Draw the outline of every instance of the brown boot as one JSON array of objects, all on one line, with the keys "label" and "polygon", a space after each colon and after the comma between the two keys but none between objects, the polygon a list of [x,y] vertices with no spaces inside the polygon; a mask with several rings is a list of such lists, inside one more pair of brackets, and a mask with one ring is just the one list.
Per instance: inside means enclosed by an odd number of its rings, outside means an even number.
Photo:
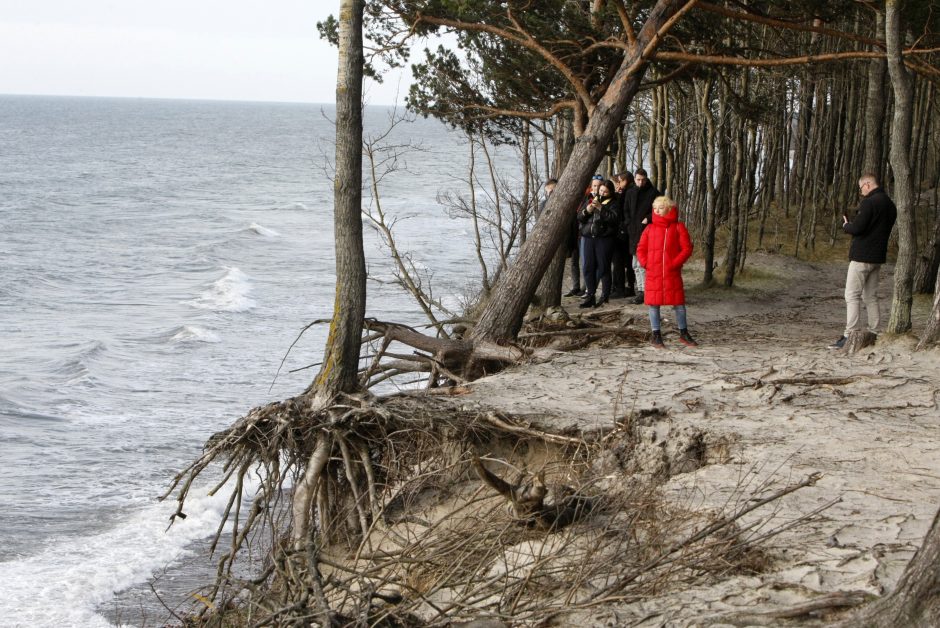
[{"label": "brown boot", "polygon": [[698,343],[692,338],[687,329],[680,329],[679,339],[682,344],[686,346],[694,347],[698,346]]}]

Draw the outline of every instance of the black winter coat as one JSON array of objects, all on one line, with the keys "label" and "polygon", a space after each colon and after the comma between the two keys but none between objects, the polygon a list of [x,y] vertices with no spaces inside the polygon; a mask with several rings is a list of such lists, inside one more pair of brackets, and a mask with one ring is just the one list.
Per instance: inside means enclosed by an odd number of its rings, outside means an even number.
[{"label": "black winter coat", "polygon": [[582,237],[601,238],[614,237],[619,229],[618,204],[615,197],[608,197],[603,200],[600,208],[591,212],[587,211],[590,203],[585,204],[578,212],[578,221],[580,225],[580,233]]},{"label": "black winter coat", "polygon": [[849,251],[849,260],[859,262],[877,264],[886,263],[888,240],[897,216],[896,206],[884,190],[880,187],[873,190],[860,202],[853,220],[843,225],[844,232],[853,235]]},{"label": "black winter coat", "polygon": [[628,236],[631,255],[635,255],[637,246],[644,229],[652,220],[652,205],[655,198],[661,194],[653,184],[648,181],[643,187],[632,187],[625,192],[623,218]]}]

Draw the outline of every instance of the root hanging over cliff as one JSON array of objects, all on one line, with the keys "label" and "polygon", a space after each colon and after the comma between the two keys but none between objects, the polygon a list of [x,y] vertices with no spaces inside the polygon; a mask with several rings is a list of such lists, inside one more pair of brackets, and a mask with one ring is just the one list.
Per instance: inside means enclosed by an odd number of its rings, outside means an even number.
[{"label": "root hanging over cliff", "polygon": [[[203,455],[177,476],[166,497],[175,493],[178,507],[174,517],[184,516],[187,496],[210,464],[221,463],[222,476],[210,492],[229,491],[228,504],[211,549],[219,554],[216,582],[200,593],[203,604],[190,620],[200,626],[250,616],[249,625],[281,625],[306,619],[325,625],[415,626],[487,616],[537,622],[561,611],[638,597],[730,572],[759,569],[764,560],[754,543],[774,533],[738,524],[746,514],[816,480],[812,477],[730,513],[701,513],[662,501],[657,488],[663,477],[652,474],[629,475],[630,456],[624,449],[638,446],[626,419],[603,435],[548,433],[524,418],[461,403],[459,397],[400,395],[380,399],[364,394],[321,399],[304,395],[257,408],[208,441]],[[235,560],[248,552],[264,556],[256,572],[247,577]]]}]

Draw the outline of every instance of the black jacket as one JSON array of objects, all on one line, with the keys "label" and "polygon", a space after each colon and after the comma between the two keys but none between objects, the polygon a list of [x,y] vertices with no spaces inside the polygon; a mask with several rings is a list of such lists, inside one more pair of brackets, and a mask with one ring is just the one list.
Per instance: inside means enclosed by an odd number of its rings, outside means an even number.
[{"label": "black jacket", "polygon": [[584,204],[578,213],[578,221],[580,225],[580,233],[582,237],[601,238],[614,237],[617,233],[619,227],[618,212],[619,203],[615,197],[607,197],[602,203],[601,207],[591,212],[586,211],[591,203]]},{"label": "black jacket", "polygon": [[[629,239],[630,254],[635,256],[637,246],[643,231],[652,220],[652,206],[654,199],[661,194],[652,183],[648,181],[643,187],[632,187],[625,192],[624,197],[623,218]],[[645,218],[647,224],[642,224]]]},{"label": "black jacket", "polygon": [[897,216],[896,206],[884,190],[880,187],[873,190],[863,198],[858,207],[854,219],[843,226],[844,232],[853,235],[849,252],[849,260],[858,262],[880,264],[886,263],[888,240]]},{"label": "black jacket", "polygon": [[631,184],[630,188],[615,194],[615,198],[617,203],[618,223],[618,230],[616,235],[619,241],[629,244],[629,234],[627,230],[627,215],[625,206],[627,193],[636,186]]}]

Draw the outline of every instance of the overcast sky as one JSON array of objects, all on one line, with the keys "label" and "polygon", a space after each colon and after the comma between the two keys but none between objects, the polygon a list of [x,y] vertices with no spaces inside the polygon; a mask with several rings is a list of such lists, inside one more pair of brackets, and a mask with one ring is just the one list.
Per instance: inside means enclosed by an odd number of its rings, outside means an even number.
[{"label": "overcast sky", "polygon": [[[335,98],[336,50],[319,39],[316,22],[338,12],[339,0],[0,0],[0,94],[41,94],[309,102],[332,102]],[[367,81],[367,100],[372,105],[393,104],[399,90],[403,101],[410,75],[403,79],[397,74],[388,76],[383,86]]]}]

